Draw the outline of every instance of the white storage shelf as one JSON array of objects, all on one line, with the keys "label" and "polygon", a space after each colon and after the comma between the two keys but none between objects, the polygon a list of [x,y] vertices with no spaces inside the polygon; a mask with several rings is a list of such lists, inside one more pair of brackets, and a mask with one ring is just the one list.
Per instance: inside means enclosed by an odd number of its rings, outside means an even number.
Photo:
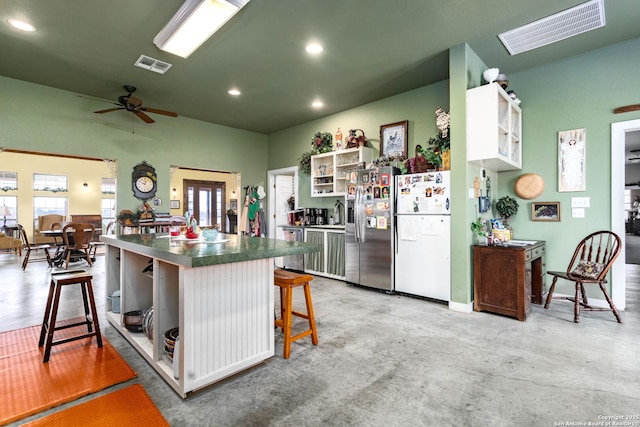
[{"label": "white storage shelf", "polygon": [[368,147],[360,147],[319,154],[311,157],[311,197],[322,197],[345,196],[347,188],[347,180],[349,179],[351,171],[357,169],[359,163],[363,162],[368,163],[373,159],[373,149]]},{"label": "white storage shelf", "polygon": [[522,168],[522,145],[521,134],[522,112],[519,107],[497,83],[493,83],[467,90],[467,160],[497,171],[518,170]]},{"label": "white storage shelf", "polygon": [[[108,245],[106,246],[107,296],[116,290],[121,289],[121,313],[107,312],[107,319],[181,397],[186,397],[188,393],[211,384],[261,362],[274,354],[273,328],[267,326],[273,323],[273,262],[268,258],[250,261],[190,268],[177,265],[128,250]],[[131,332],[124,327],[123,317],[125,312],[154,306],[152,341],[143,333]],[[176,379],[173,363],[164,356],[164,332],[179,326],[181,347]],[[142,272],[150,260],[154,263],[152,277]]]}]

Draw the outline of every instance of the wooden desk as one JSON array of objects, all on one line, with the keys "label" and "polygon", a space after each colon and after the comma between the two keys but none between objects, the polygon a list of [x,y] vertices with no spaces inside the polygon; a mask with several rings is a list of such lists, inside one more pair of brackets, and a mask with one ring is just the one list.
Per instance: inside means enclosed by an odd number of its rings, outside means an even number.
[{"label": "wooden desk", "polygon": [[487,311],[517,318],[521,321],[525,321],[532,311],[531,303],[541,304],[545,285],[546,266],[545,257],[545,241],[536,241],[525,246],[473,246],[474,266],[474,311]]}]

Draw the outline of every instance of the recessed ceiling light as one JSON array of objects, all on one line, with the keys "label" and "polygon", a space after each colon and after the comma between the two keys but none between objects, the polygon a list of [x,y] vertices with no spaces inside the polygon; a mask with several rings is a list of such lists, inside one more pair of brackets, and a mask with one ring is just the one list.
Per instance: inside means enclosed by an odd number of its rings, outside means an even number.
[{"label": "recessed ceiling light", "polygon": [[311,43],[307,45],[305,49],[308,53],[313,54],[318,54],[322,52],[323,51],[323,47],[320,44],[316,43]]},{"label": "recessed ceiling light", "polygon": [[312,107],[317,108],[321,108],[323,106],[323,102],[319,100],[314,100],[312,104]]},{"label": "recessed ceiling light", "polygon": [[14,27],[23,31],[31,32],[35,32],[36,28],[32,25],[23,21],[18,20],[14,19],[9,19],[8,22]]},{"label": "recessed ceiling light", "polygon": [[235,96],[237,96],[241,95],[241,91],[237,89],[233,88],[235,89],[230,89],[228,92],[228,94]]}]

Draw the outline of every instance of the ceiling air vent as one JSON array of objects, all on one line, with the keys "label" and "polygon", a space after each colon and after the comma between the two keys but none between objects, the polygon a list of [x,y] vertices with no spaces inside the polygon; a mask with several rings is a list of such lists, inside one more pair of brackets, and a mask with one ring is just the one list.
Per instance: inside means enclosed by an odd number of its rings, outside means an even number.
[{"label": "ceiling air vent", "polygon": [[592,0],[587,2],[504,33],[498,36],[510,54],[514,55],[550,44],[585,32],[605,26],[605,17],[603,0]]},{"label": "ceiling air vent", "polygon": [[135,66],[149,70],[161,74],[163,74],[173,65],[168,63],[149,57],[145,55],[141,55],[134,64]]}]

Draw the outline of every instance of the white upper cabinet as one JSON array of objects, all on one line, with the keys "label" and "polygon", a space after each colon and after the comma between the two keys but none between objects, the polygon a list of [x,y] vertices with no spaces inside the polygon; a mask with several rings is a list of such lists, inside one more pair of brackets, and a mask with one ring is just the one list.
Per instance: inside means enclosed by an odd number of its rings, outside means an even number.
[{"label": "white upper cabinet", "polygon": [[347,184],[351,171],[356,170],[360,162],[370,163],[373,158],[373,149],[368,147],[360,147],[319,154],[311,157],[311,197],[343,196],[346,194]]},{"label": "white upper cabinet", "polygon": [[520,108],[496,82],[467,90],[467,160],[497,171],[518,170],[522,168],[522,145],[521,134],[522,112]]}]

